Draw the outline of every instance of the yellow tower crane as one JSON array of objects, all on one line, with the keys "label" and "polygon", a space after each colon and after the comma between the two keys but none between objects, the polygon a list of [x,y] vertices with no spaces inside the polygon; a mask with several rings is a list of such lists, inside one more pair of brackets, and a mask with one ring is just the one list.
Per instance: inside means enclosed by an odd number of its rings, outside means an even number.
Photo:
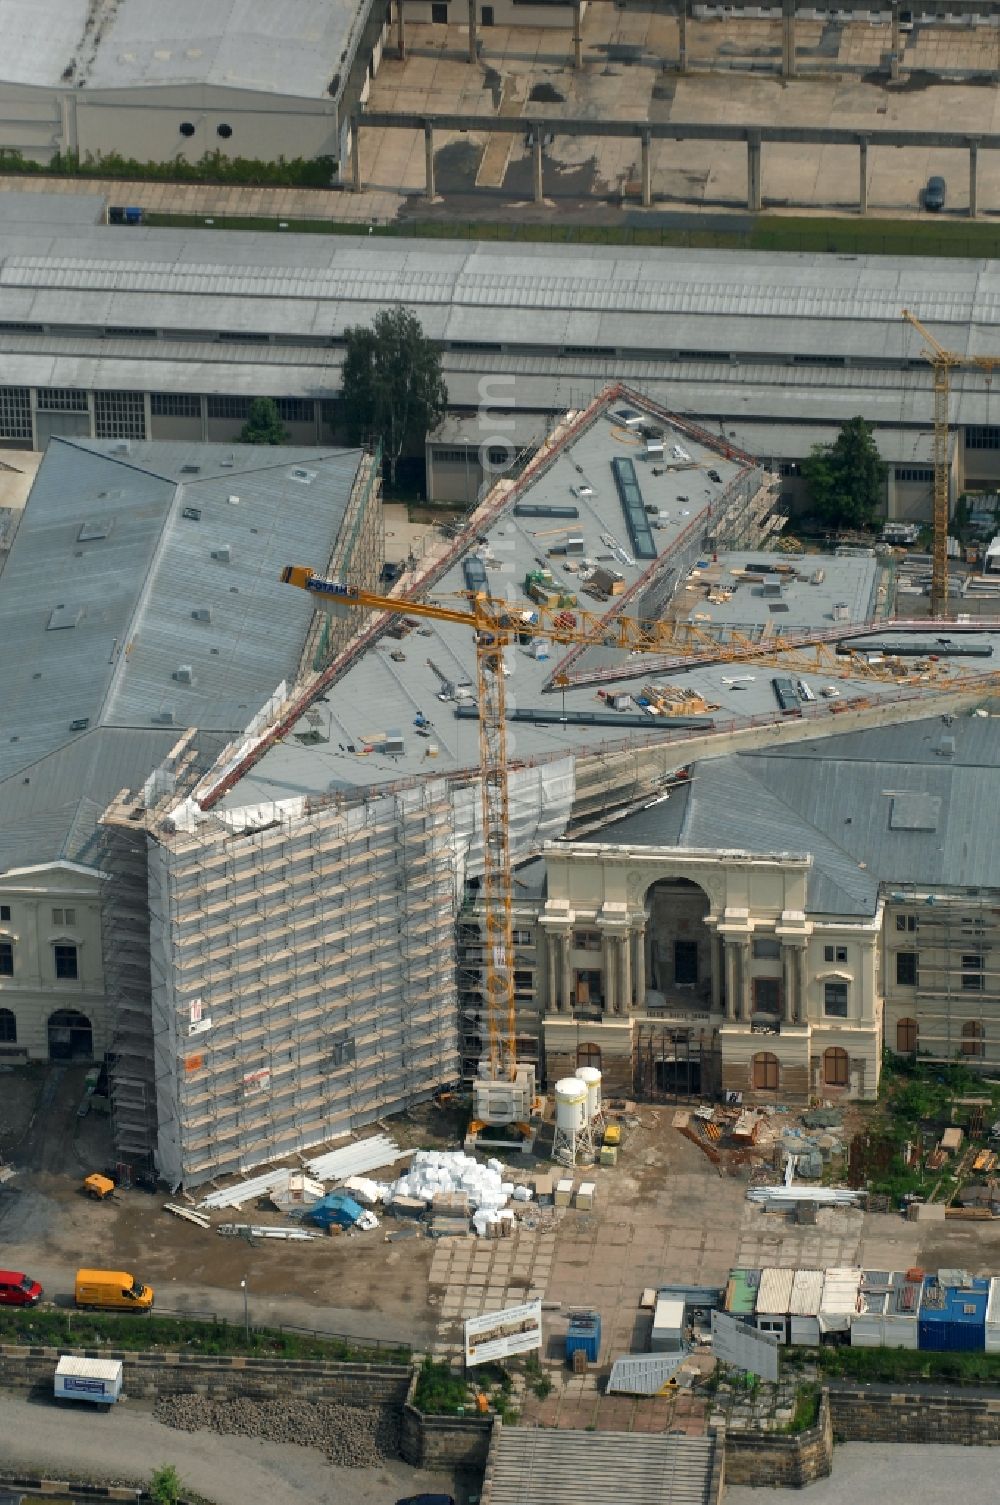
[{"label": "yellow tower crane", "polygon": [[[517,1125],[526,1132],[536,1098],[534,1066],[517,1062],[512,907],[514,882],[509,837],[509,803],[504,649],[519,640],[543,638],[557,644],[612,647],[629,653],[676,654],[679,650],[675,622],[642,620],[623,615],[607,620],[594,612],[533,603],[521,605],[495,599],[484,593],[462,593],[456,606],[378,595],[317,575],[307,566],[287,566],[281,571],[281,581],[309,592],[319,606],[341,619],[360,609],[462,625],[473,632],[476,647],[483,854],[483,894],[486,931],[486,1005],[489,1049],[474,1086],[473,1121],[474,1127]],[[786,648],[779,636],[765,643],[709,644],[710,652],[687,647],[692,663],[703,657],[714,661],[757,660],[779,656]]]},{"label": "yellow tower crane", "polygon": [[990,374],[1000,365],[1000,357],[962,355],[944,348],[912,311],[903,308],[902,317],[914,327],[925,341],[927,347],[923,352],[933,371],[934,412],[933,419],[933,541],[930,610],[932,617],[945,616],[948,610],[948,567],[947,544],[949,513],[949,473],[948,450],[950,380],[952,370],[976,368]]}]

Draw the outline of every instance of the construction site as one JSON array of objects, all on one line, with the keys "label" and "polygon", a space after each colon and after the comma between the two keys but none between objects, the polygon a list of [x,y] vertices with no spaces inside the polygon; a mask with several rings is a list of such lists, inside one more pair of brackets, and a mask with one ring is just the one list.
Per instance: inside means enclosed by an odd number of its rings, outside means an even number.
[{"label": "construction site", "polygon": [[[981,807],[991,733],[992,627],[984,619],[929,634],[927,623],[892,619],[891,570],[869,549],[804,559],[766,549],[777,526],[774,477],[732,448],[618,387],[559,426],[517,482],[500,481],[445,552],[389,599],[291,568],[284,575],[328,609],[314,629],[313,670],[283,703],[272,701],[222,753],[206,760],[197,728],[184,733],[142,790],[121,792],[102,819],[102,927],[114,1027],[110,1094],[117,1158],[191,1188],[356,1131],[462,1079],[483,1096],[485,1124],[530,1118],[545,1083],[590,1064],[622,1094],[726,1091],[801,1102],[818,1092],[873,1097],[896,1012],[931,1033],[931,965],[964,969],[974,950],[921,966],[919,1000],[897,955],[890,886],[926,874],[936,902],[993,884],[986,833],[971,847],[956,812]],[[846,773],[883,781],[886,761],[898,764],[885,829],[908,832],[906,847],[840,815]],[[966,1034],[999,986],[984,952],[977,997],[963,979],[946,1009],[942,1047],[962,1038],[988,1062],[1000,1043]],[[496,1116],[488,1090],[517,1069],[525,1086]]]}]

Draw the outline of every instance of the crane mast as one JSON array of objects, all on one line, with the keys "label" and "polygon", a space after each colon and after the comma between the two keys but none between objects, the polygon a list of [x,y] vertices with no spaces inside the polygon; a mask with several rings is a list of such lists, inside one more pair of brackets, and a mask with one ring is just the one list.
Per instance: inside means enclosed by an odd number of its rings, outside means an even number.
[{"label": "crane mast", "polygon": [[948,611],[948,566],[947,545],[949,514],[950,481],[948,451],[950,382],[952,370],[959,368],[977,368],[989,374],[1000,364],[1000,357],[966,356],[950,351],[939,342],[912,311],[903,308],[901,317],[912,325],[924,339],[927,347],[923,353],[933,369],[933,536],[930,611],[932,617],[946,616]]}]

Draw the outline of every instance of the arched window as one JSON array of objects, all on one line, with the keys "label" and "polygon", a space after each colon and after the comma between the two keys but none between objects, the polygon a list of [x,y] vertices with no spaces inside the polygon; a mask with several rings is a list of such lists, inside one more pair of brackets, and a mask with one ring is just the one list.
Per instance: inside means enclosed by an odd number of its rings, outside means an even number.
[{"label": "arched window", "polygon": [[826,1086],[845,1087],[849,1085],[849,1059],[846,1051],[839,1047],[830,1047],[823,1054],[823,1081]]},{"label": "arched window", "polygon": [[982,1057],[985,1053],[985,1033],[983,1025],[977,1021],[969,1021],[964,1024],[962,1028],[961,1053],[963,1057]]},{"label": "arched window", "polygon": [[780,1070],[780,1064],[778,1059],[774,1054],[764,1052],[756,1054],[752,1059],[752,1084],[754,1090],[765,1091],[777,1091],[779,1086]]},{"label": "arched window", "polygon": [[918,1028],[917,1021],[912,1018],[900,1018],[896,1025],[896,1051],[903,1054],[915,1054],[918,1047]]},{"label": "arched window", "polygon": [[576,1067],[588,1067],[600,1070],[602,1062],[601,1048],[594,1043],[585,1043],[577,1046],[576,1061]]},{"label": "arched window", "polygon": [[7,1044],[15,1044],[17,1039],[16,1016],[10,1009],[0,1007],[0,1043]]}]

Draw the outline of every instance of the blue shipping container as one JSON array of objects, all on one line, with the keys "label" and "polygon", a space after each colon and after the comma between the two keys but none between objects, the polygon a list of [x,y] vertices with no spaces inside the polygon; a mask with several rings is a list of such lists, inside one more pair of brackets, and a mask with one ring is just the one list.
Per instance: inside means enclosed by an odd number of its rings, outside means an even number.
[{"label": "blue shipping container", "polygon": [[587,1313],[571,1316],[565,1347],[566,1359],[570,1360],[576,1351],[581,1350],[585,1353],[589,1363],[594,1364],[598,1362],[601,1343],[601,1318],[599,1313]]},{"label": "blue shipping container", "polygon": [[940,1352],[981,1351],[985,1350],[985,1322],[989,1291],[989,1280],[978,1278],[961,1287],[943,1287],[935,1276],[925,1279],[918,1321],[918,1345],[920,1350]]}]

